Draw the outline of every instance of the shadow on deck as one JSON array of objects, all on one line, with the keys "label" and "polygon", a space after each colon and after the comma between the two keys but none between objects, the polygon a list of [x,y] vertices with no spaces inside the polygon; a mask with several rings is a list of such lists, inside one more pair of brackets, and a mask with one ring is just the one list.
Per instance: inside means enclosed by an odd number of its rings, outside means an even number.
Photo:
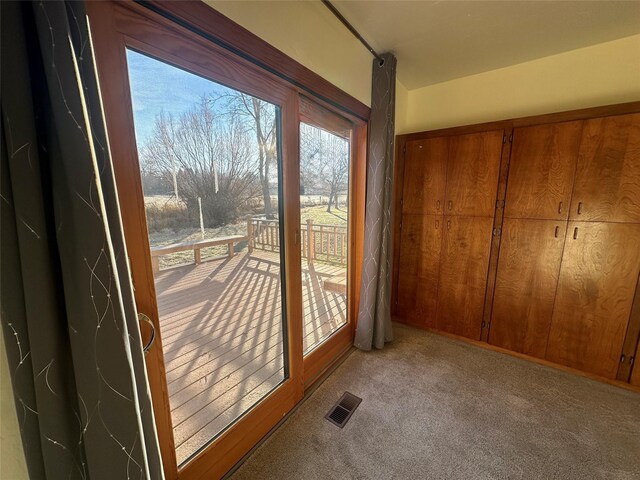
[{"label": "shadow on deck", "polygon": [[[156,289],[168,387],[178,463],[183,462],[284,380],[283,334],[279,254],[255,251],[251,255],[245,252],[230,258],[164,270],[156,274]],[[303,262],[303,346],[306,353],[347,322],[346,296],[326,289],[324,281],[346,273],[343,267],[318,264],[308,265]]]}]

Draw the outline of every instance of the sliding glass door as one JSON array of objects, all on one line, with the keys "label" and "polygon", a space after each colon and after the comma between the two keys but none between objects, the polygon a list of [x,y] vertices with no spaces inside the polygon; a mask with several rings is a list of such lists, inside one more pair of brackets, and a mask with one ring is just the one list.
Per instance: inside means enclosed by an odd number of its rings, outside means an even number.
[{"label": "sliding glass door", "polygon": [[[286,204],[284,200],[298,195],[297,138],[283,134],[297,129],[298,93],[215,50],[210,43],[181,29],[132,14],[130,5],[96,3],[89,6],[90,17],[115,173],[138,310],[155,328],[155,339],[147,352],[146,361],[166,478],[217,478],[225,473],[303,397],[300,309],[301,305],[297,204]],[[143,338],[151,338],[151,331],[142,323]]]},{"label": "sliding glass door", "polygon": [[351,347],[354,325],[354,304],[352,267],[354,260],[353,252],[356,238],[352,210],[358,210],[356,186],[353,180],[356,164],[357,128],[352,121],[301,95],[299,107],[299,154],[301,250],[302,312],[304,366],[305,385],[309,387],[339,356],[339,352]]},{"label": "sliding glass door", "polygon": [[300,122],[300,154],[301,200],[300,221],[302,229],[302,258],[303,314],[303,350],[306,355],[322,344],[348,322],[347,302],[349,223],[349,194],[350,139],[309,123]]},{"label": "sliding glass door", "polygon": [[364,213],[364,164],[366,124],[356,118],[342,115],[301,95],[300,90],[193,31],[179,26],[136,3],[90,2],[87,6],[95,52],[135,296],[144,340],[151,341],[145,358],[165,474],[168,479],[220,478],[301,400],[306,389],[334,364],[352,345],[359,280]]},{"label": "sliding glass door", "polygon": [[[283,305],[284,291],[281,196],[280,109],[276,105],[212,81],[134,50],[127,49],[127,62],[137,146],[160,330],[177,463],[181,466],[287,378],[286,324]],[[269,248],[259,250],[255,248],[257,240],[264,238]]]}]

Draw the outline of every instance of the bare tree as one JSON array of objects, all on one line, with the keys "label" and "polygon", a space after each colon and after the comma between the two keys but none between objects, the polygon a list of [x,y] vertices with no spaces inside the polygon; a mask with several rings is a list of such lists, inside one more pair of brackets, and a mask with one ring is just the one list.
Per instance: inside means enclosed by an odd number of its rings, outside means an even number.
[{"label": "bare tree", "polygon": [[332,205],[339,209],[339,196],[341,192],[348,191],[349,145],[347,140],[313,126],[302,123],[300,135],[301,148],[300,159],[301,175],[307,191],[319,190],[328,195],[327,212],[331,212]]},{"label": "bare tree", "polygon": [[209,226],[216,226],[237,219],[249,199],[258,195],[259,189],[255,156],[252,152],[253,142],[242,118],[237,115],[218,114],[208,99],[204,97],[199,104],[175,120],[171,115],[162,114],[157,117],[152,135],[140,154],[144,169],[165,174],[165,178],[175,171],[180,195],[186,204],[191,216],[197,211],[197,198],[201,198],[205,223]]},{"label": "bare tree", "polygon": [[234,92],[210,98],[215,103],[221,100],[225,103],[225,111],[232,116],[243,118],[247,121],[247,126],[253,130],[258,147],[258,173],[262,190],[262,195],[265,217],[272,218],[274,214],[271,199],[270,191],[271,167],[277,165],[277,137],[276,112],[274,105],[255,97],[238,92]]}]

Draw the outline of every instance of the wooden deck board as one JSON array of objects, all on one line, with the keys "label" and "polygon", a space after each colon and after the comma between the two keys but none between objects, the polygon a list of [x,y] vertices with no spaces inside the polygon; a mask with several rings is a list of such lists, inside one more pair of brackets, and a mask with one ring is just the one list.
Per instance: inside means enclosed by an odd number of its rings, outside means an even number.
[{"label": "wooden deck board", "polygon": [[[254,251],[251,255],[242,252],[233,257],[163,270],[156,274],[156,288],[178,462],[183,462],[284,379],[282,331],[282,314],[279,254],[270,252]],[[343,295],[323,289],[324,280],[344,273],[343,267],[315,263],[311,267],[303,263],[303,349],[307,352],[347,322],[346,299]]]}]

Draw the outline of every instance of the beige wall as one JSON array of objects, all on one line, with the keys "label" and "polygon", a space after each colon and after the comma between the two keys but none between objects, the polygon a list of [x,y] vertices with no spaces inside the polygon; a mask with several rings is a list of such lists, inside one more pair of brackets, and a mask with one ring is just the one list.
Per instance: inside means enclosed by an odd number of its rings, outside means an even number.
[{"label": "beige wall", "polygon": [[[398,81],[396,85],[396,133],[403,133],[595,106],[640,100],[640,35],[625,38],[536,60],[409,91]],[[206,0],[208,4],[365,104],[370,105],[372,56],[319,1],[238,1]]]},{"label": "beige wall", "polygon": [[370,106],[371,86],[372,56],[365,48],[333,15],[320,1],[232,1],[206,0],[207,4],[253,33],[368,106]]},{"label": "beige wall", "polygon": [[0,401],[0,478],[4,479],[19,480],[25,480],[28,478],[24,456],[17,419],[11,384],[11,380],[8,365],[3,336],[0,332],[0,388],[1,392]]},{"label": "beige wall", "polygon": [[396,98],[395,121],[395,131],[397,135],[406,131],[406,123],[408,106],[409,96],[409,92],[403,84],[398,80],[396,80]]},{"label": "beige wall", "polygon": [[[207,4],[261,38],[370,107],[372,58],[371,54],[346,29],[320,1],[240,1],[206,0]],[[396,85],[396,133],[404,132],[409,97],[407,89],[397,80]]]},{"label": "beige wall", "polygon": [[640,34],[512,66],[408,91],[408,103],[401,133],[406,133],[532,115],[640,100]]}]

